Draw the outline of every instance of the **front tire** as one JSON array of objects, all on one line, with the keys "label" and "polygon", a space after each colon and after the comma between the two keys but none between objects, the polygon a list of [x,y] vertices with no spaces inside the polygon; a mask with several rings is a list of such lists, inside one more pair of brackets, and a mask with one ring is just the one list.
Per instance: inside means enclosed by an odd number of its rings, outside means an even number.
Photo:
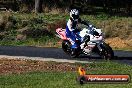
[{"label": "front tire", "polygon": [[99,53],[102,59],[109,60],[114,58],[114,53],[112,49],[108,44],[104,43],[100,45],[101,49],[103,50],[99,52],[101,53]]}]

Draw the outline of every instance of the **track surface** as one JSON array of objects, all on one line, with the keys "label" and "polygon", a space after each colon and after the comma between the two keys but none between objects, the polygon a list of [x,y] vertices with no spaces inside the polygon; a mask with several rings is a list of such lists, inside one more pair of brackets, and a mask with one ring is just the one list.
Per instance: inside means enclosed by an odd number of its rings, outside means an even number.
[{"label": "track surface", "polygon": [[[58,60],[61,59],[75,60],[82,61],[102,61],[102,60],[99,56],[95,55],[91,56],[83,56],[83,55],[78,58],[72,58],[64,53],[62,50],[63,49],[57,48],[43,48],[39,47],[19,46],[0,46],[0,55],[16,56],[20,57],[18,56],[34,57],[40,57],[48,59],[51,58]],[[132,65],[132,51],[121,51],[117,50],[119,51],[114,51],[114,53],[116,57],[116,58],[113,59],[113,61],[117,61],[118,62],[127,64]]]}]

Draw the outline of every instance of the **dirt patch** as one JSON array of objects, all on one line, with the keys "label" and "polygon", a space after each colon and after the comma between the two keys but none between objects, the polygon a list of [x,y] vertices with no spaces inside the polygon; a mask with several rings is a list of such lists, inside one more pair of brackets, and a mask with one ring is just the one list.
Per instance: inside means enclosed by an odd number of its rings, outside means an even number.
[{"label": "dirt patch", "polygon": [[118,37],[114,37],[116,38],[109,38],[105,40],[107,44],[108,43],[112,48],[119,49],[124,49],[122,48],[127,49],[132,49],[132,39],[130,40],[124,40]]},{"label": "dirt patch", "polygon": [[0,61],[0,73],[1,75],[14,74],[19,74],[27,72],[42,71],[47,71],[45,72],[51,71],[49,72],[54,71],[64,72],[69,71],[77,71],[78,66],[76,65],[74,65],[69,63],[65,63],[49,62],[40,61],[32,60],[25,60],[11,59],[1,58]]}]

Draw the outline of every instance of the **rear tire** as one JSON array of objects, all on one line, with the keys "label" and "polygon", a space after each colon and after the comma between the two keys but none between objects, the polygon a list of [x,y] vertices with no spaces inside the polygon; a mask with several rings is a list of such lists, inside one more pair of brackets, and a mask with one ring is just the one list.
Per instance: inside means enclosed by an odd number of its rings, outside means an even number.
[{"label": "rear tire", "polygon": [[63,51],[67,54],[70,54],[71,52],[71,43],[67,40],[63,40],[62,43],[62,47]]},{"label": "rear tire", "polygon": [[79,50],[79,48],[75,49],[74,54],[73,55],[71,50],[71,57],[74,58],[78,57],[80,55]]},{"label": "rear tire", "polygon": [[65,53],[69,55],[73,58],[75,58],[79,56],[78,48],[75,52],[76,53],[72,55],[71,43],[67,40],[63,40],[62,44],[62,48]]}]

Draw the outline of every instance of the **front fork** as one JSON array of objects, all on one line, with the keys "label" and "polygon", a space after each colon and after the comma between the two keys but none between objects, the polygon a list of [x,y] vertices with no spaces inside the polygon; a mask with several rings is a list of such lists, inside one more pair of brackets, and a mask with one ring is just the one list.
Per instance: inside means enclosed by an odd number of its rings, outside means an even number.
[{"label": "front fork", "polygon": [[104,41],[99,41],[101,42],[97,43],[97,48],[100,49],[98,50],[102,52],[101,44],[102,46],[104,43]]}]

